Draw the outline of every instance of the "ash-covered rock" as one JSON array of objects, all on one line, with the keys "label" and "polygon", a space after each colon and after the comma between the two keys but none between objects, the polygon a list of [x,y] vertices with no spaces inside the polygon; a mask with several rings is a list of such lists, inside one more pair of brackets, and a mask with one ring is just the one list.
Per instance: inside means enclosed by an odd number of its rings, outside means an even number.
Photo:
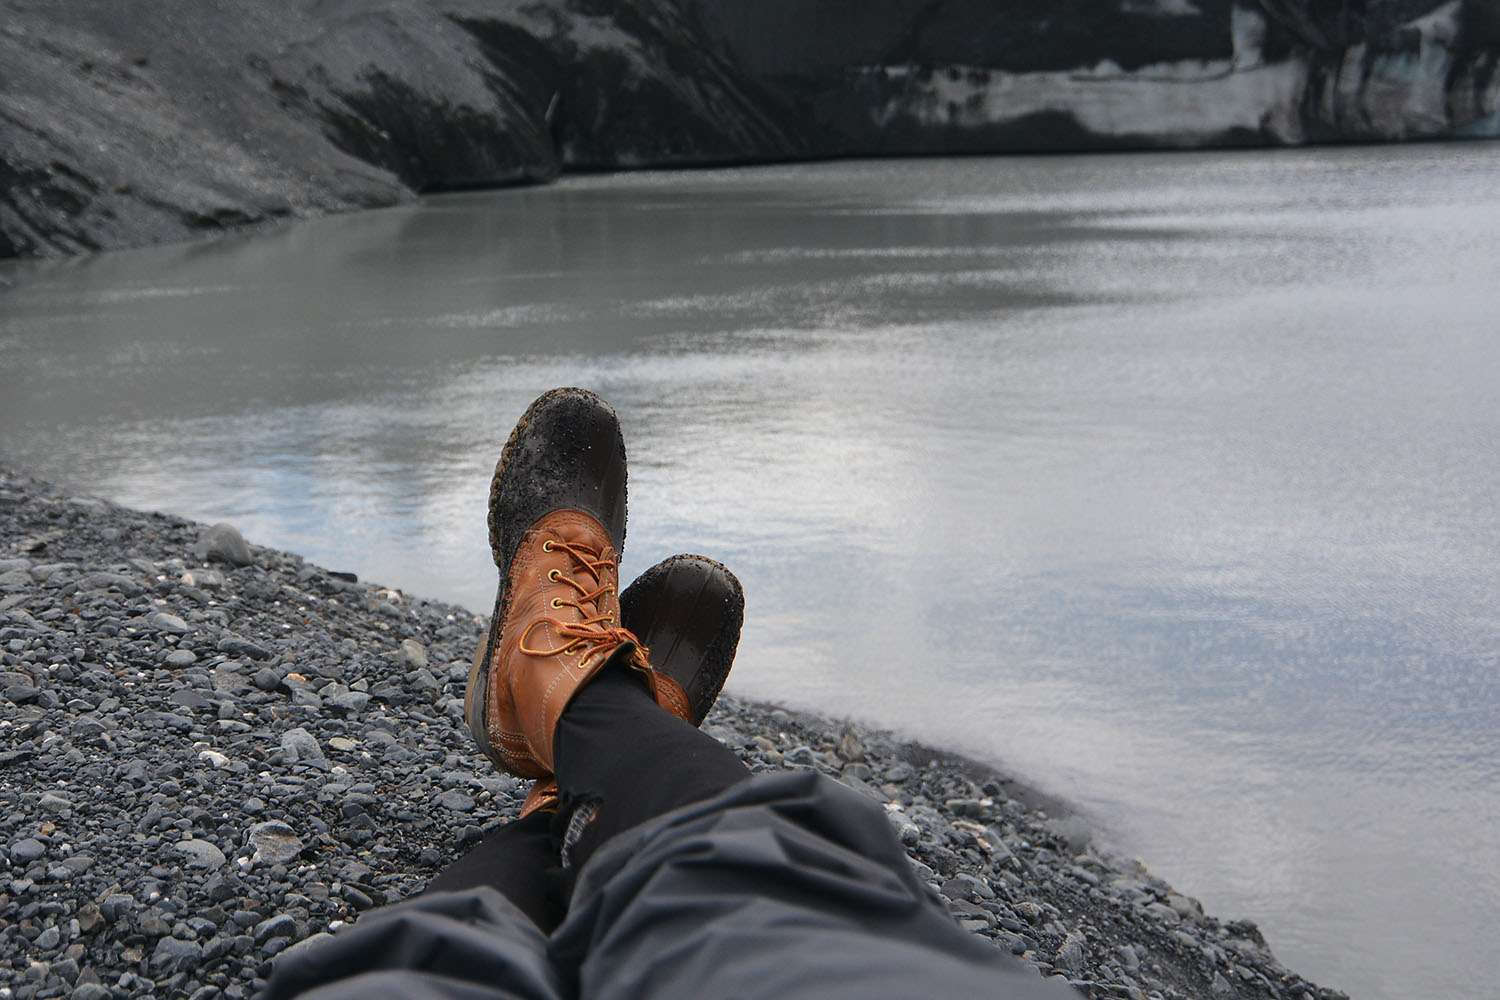
[{"label": "ash-covered rock", "polygon": [[[275,956],[295,943],[350,923],[364,910],[411,895],[490,827],[515,817],[527,786],[494,770],[472,746],[462,719],[463,685],[482,622],[468,612],[332,574],[291,555],[249,545],[246,565],[201,563],[193,552],[207,526],[66,495],[46,483],[0,469],[0,970],[10,998],[245,997],[253,995]],[[818,769],[882,803],[914,866],[963,927],[1096,997],[1337,997],[1280,967],[1252,924],[1220,921],[1136,864],[1100,852],[1082,820],[1037,808],[1039,797],[980,765],[854,725],[838,724],[724,697],[706,729],[739,752],[752,768]]]}]

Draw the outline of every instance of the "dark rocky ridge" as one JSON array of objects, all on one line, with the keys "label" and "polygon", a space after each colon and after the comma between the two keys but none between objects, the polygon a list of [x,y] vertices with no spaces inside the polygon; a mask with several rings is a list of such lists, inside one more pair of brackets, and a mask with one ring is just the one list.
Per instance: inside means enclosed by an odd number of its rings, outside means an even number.
[{"label": "dark rocky ridge", "polygon": [[548,179],[562,170],[748,162],[836,156],[1176,147],[1498,134],[1500,4],[1493,0],[963,0],[544,0],[528,4],[479,0],[267,0],[254,4],[182,0],[0,0],[0,256],[52,255],[147,244],[267,220],[398,203],[425,191]]},{"label": "dark rocky ridge", "polygon": [[[495,772],[469,740],[462,717],[463,686],[482,622],[463,609],[427,602],[309,565],[299,557],[245,544],[236,532],[69,495],[45,483],[0,467],[0,981],[11,998],[250,997],[276,954],[302,940],[337,930],[368,908],[413,894],[487,828],[516,816],[527,785]],[[1314,986],[1277,963],[1253,923],[1220,921],[1142,867],[1094,844],[1087,824],[983,765],[876,732],[723,697],[705,725],[755,768],[819,769],[882,802],[915,868],[967,929],[1097,998],[1334,1000],[1344,995]]]}]

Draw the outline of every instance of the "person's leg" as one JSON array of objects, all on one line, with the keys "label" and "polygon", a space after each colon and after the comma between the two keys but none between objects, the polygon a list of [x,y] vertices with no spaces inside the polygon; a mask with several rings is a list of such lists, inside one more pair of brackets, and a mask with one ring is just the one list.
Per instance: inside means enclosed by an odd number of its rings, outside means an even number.
[{"label": "person's leg", "polygon": [[[915,873],[880,803],[816,772],[779,772],[734,783],[721,793],[616,834],[600,845],[578,874],[567,917],[549,941],[549,952],[580,1000],[647,1000],[664,997],[735,997],[739,1000],[866,1000],[874,998],[1077,1000],[1078,994],[1063,982],[1045,982],[996,945],[961,928]],[[670,759],[662,759],[655,782],[667,784],[677,775]]]},{"label": "person's leg", "polygon": [[548,812],[537,812],[514,821],[487,834],[480,843],[458,860],[439,872],[425,889],[426,893],[457,891],[482,886],[495,888],[536,923],[542,933],[550,933],[565,915],[567,894],[570,888],[567,877],[560,867],[558,849],[550,831],[553,818]]},{"label": "person's leg", "polygon": [[558,815],[565,862],[570,868],[580,868],[594,850],[611,836],[684,805],[706,799],[749,777],[750,772],[736,754],[714,739],[661,707],[634,672],[611,662],[583,687],[561,716],[555,740],[556,775],[562,798]]}]

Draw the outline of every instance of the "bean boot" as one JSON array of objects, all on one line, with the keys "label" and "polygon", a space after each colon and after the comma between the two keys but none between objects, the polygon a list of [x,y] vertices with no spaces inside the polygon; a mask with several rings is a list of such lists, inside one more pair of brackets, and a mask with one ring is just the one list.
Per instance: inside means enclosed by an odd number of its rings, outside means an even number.
[{"label": "bean boot", "polygon": [[686,699],[656,683],[643,644],[620,623],[617,558],[624,542],[626,515],[626,465],[623,438],[613,410],[602,399],[581,389],[555,389],[538,398],[521,418],[503,450],[492,483],[489,505],[489,538],[499,574],[497,601],[487,636],[476,654],[466,693],[466,719],[478,745],[501,769],[521,777],[549,778],[553,770],[553,738],[559,717],[580,688],[611,660],[640,672],[651,692],[686,717]]},{"label": "bean boot", "polygon": [[[714,704],[732,666],[743,619],[744,598],[740,583],[726,567],[704,556],[675,555],[648,569],[625,590],[620,599],[623,623],[649,647],[658,703],[699,726]],[[555,778],[538,779],[523,805],[521,815],[556,808],[559,794]]]}]

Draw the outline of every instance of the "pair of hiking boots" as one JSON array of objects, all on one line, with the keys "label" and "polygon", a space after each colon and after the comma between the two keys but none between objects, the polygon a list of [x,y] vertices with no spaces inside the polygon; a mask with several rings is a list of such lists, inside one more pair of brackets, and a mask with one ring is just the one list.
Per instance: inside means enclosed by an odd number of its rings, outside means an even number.
[{"label": "pair of hiking boots", "polygon": [[583,389],[563,388],[545,393],[529,407],[506,442],[492,481],[488,513],[490,542],[500,584],[489,628],[476,653],[466,692],[466,719],[479,748],[504,772],[537,780],[522,809],[522,816],[556,806],[553,742],[559,719],[577,692],[605,667],[614,664],[636,671],[660,706],[696,726],[700,724],[717,698],[732,665],[743,618],[743,594],[738,580],[722,564],[698,555],[674,555],[649,569],[621,593],[618,567],[626,530],[626,461],[622,432],[611,406]]}]

